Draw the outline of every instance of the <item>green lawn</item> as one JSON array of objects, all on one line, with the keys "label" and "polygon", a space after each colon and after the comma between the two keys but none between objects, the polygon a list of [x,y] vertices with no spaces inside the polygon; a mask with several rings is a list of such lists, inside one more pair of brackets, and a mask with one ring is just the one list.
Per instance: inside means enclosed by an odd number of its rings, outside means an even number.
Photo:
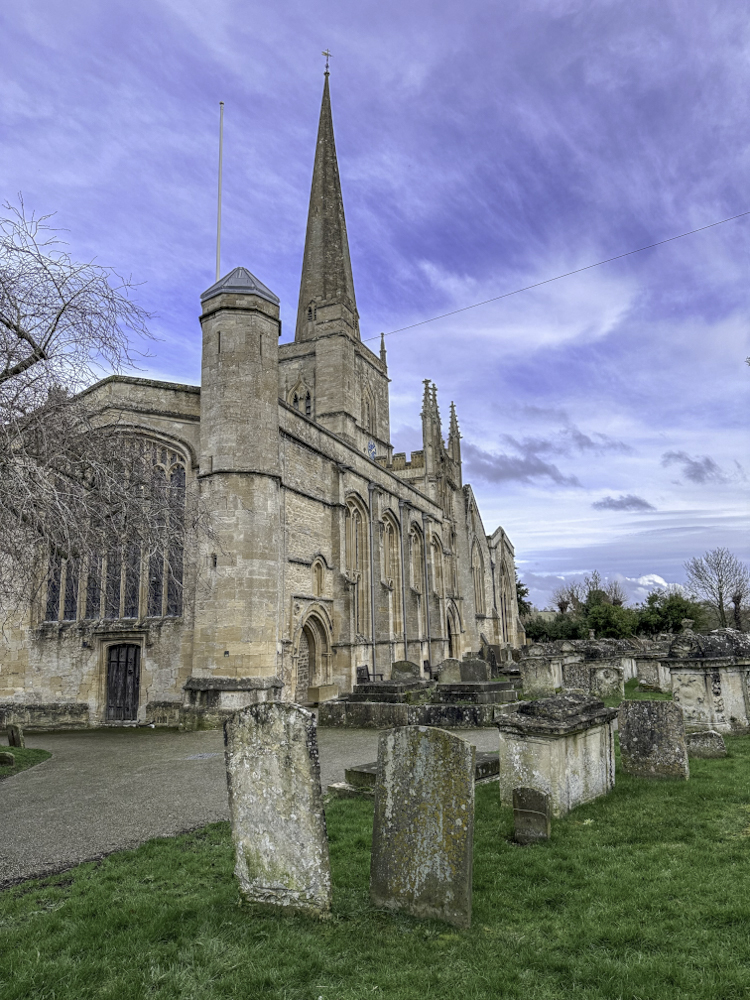
[{"label": "green lawn", "polygon": [[368,997],[462,1000],[569,998],[745,1000],[750,994],[750,737],[730,737],[727,759],[693,761],[688,783],[651,782],[629,778],[618,770],[614,792],[554,823],[551,842],[525,849],[511,843],[512,814],[499,807],[496,784],[478,786],[475,831],[473,927],[469,931],[372,911],[367,903],[372,800],[334,800],[328,807],[334,890],[334,916],[326,922],[259,912],[238,902],[228,825],[217,824],[191,835],[155,841],[53,878],[24,884],[0,894],[0,994],[1,1000],[127,998],[267,998],[271,1000],[358,1000]]},{"label": "green lawn", "polygon": [[9,752],[13,754],[15,758],[15,766],[0,766],[0,780],[11,776],[42,762],[52,755],[46,750],[28,748],[22,749],[12,747],[0,746],[0,752]]},{"label": "green lawn", "polygon": [[618,707],[623,700],[672,700],[672,694],[640,689],[638,678],[633,678],[624,685],[625,692],[624,698],[618,695],[602,699],[607,707]]}]

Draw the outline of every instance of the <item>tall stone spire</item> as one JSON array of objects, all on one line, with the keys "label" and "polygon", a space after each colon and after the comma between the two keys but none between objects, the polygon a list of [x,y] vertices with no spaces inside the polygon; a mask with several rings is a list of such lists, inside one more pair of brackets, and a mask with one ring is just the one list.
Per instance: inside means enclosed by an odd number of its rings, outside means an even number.
[{"label": "tall stone spire", "polygon": [[335,145],[329,90],[329,74],[326,69],[313,173],[295,338],[296,342],[312,340],[325,335],[342,333],[357,341],[361,340]]}]

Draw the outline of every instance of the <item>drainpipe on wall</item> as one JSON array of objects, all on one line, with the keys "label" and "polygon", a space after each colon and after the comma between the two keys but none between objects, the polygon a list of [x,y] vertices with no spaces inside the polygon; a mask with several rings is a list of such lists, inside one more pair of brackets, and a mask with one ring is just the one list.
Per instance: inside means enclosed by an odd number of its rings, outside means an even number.
[{"label": "drainpipe on wall", "polygon": [[403,638],[404,650],[404,659],[408,661],[407,617],[405,571],[404,540],[404,508],[408,506],[407,502],[399,500],[400,540],[402,607]]},{"label": "drainpipe on wall", "polygon": [[372,663],[373,681],[376,681],[376,645],[375,622],[375,571],[374,556],[373,533],[373,496],[376,486],[372,483],[368,483],[369,517],[370,562],[371,621]]},{"label": "drainpipe on wall", "polygon": [[428,663],[432,669],[431,644],[430,613],[430,601],[429,578],[427,551],[427,529],[426,524],[427,518],[426,514],[422,511],[423,541],[424,541],[423,548],[424,575],[425,587],[425,603],[426,623],[428,654]]}]

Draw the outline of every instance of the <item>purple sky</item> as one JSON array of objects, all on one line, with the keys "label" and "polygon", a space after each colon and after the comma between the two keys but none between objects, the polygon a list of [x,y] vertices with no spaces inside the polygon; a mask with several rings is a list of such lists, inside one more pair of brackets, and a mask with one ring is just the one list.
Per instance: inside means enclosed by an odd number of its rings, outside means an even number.
[{"label": "purple sky", "polygon": [[[199,295],[214,279],[218,101],[226,101],[223,271],[244,264],[281,297],[286,341],[293,334],[325,48],[330,47],[333,112],[362,332],[364,339],[749,210],[750,19],[745,2],[698,0],[439,2],[236,2],[35,0],[7,6],[0,16],[0,173],[4,200],[22,191],[28,208],[55,213],[76,257],[94,255],[143,281],[138,300],[155,314],[149,375],[195,384],[200,374]],[[488,533],[502,523],[515,543],[519,568],[540,607],[560,580],[597,568],[641,597],[650,583],[682,581],[684,559],[721,544],[748,558],[746,444],[750,226],[749,217],[388,339],[393,439],[398,450],[417,449],[422,378],[437,382],[444,423],[454,398],[462,428],[465,476],[479,497]]]}]

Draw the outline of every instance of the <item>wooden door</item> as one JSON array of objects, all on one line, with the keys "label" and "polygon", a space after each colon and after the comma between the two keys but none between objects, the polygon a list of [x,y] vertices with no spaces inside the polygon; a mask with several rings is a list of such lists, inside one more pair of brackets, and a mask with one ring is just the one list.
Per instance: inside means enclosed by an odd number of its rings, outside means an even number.
[{"label": "wooden door", "polygon": [[140,646],[133,644],[120,644],[109,647],[108,654],[107,691],[107,702],[106,717],[107,721],[119,721],[136,720],[139,702],[140,658]]}]

